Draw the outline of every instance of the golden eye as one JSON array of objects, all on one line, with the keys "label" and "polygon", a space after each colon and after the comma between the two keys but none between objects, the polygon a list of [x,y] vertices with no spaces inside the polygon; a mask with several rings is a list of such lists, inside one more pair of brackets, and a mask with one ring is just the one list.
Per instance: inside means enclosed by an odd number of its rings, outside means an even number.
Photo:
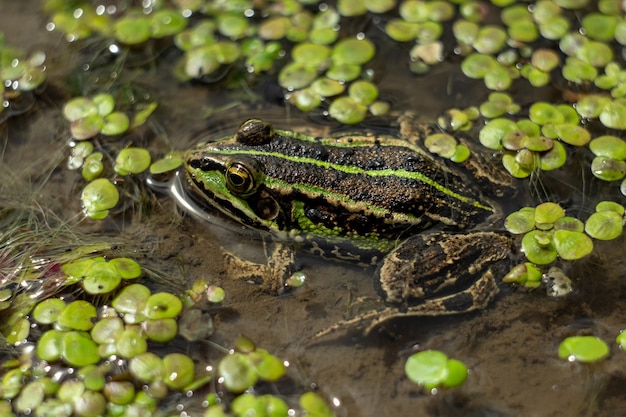
[{"label": "golden eye", "polygon": [[227,168],[225,176],[226,178],[226,184],[229,190],[235,194],[245,196],[254,192],[256,188],[255,172],[250,167],[240,162],[232,162]]}]

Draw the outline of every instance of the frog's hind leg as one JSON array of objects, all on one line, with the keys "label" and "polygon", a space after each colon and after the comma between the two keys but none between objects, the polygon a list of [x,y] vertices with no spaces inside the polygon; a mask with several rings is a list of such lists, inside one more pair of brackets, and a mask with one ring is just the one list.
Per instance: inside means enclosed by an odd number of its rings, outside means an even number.
[{"label": "frog's hind leg", "polygon": [[427,300],[420,304],[406,307],[393,307],[389,306],[379,310],[375,309],[363,313],[350,319],[343,320],[315,334],[315,339],[355,326],[366,324],[363,330],[364,335],[368,335],[371,331],[390,320],[401,317],[419,317],[434,316],[458,314],[483,309],[491,302],[498,292],[497,282],[491,270],[484,273],[481,277],[463,291],[434,299]]}]

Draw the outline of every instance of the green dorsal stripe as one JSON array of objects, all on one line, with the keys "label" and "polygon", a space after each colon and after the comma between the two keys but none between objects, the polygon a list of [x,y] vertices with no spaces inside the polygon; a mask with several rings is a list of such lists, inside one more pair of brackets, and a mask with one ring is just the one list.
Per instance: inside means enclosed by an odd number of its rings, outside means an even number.
[{"label": "green dorsal stripe", "polygon": [[379,177],[392,176],[414,180],[427,184],[438,190],[448,196],[475,207],[489,211],[493,211],[492,208],[470,198],[457,193],[434,181],[430,178],[418,172],[399,169],[366,170],[355,166],[332,163],[325,161],[320,161],[313,158],[287,155],[275,152],[267,152],[255,150],[233,150],[211,149],[210,152],[218,154],[231,155],[253,155],[274,157],[301,164],[310,164],[328,169],[332,169],[354,175],[366,175],[372,177]]}]

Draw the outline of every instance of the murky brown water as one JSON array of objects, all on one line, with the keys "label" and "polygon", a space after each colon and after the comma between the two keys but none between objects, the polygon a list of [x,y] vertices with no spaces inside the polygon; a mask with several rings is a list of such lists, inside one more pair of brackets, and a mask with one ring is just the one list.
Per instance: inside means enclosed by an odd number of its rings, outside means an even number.
[{"label": "murky brown water", "polygon": [[[624,238],[596,245],[595,255],[567,269],[577,288],[574,295],[562,300],[548,298],[540,291],[529,293],[505,288],[494,304],[484,311],[456,317],[400,319],[367,336],[351,331],[318,342],[311,337],[317,332],[360,311],[356,298],[374,295],[370,271],[303,257],[303,268],[309,278],[304,288],[279,297],[261,292],[253,285],[229,280],[221,265],[221,248],[258,251],[259,243],[181,215],[172,201],[162,196],[151,197],[143,214],[138,210],[126,213],[121,223],[106,222],[104,226],[77,220],[80,210],[78,174],[65,170],[66,140],[59,132],[64,123],[59,110],[68,90],[62,83],[77,53],[56,35],[46,32],[37,1],[0,0],[0,28],[8,42],[26,49],[35,46],[48,50],[51,84],[31,112],[0,126],[3,171],[17,172],[25,184],[3,184],[3,196],[34,192],[33,201],[64,219],[73,219],[76,229],[131,237],[144,242],[135,256],[144,267],[163,272],[179,289],[200,276],[225,287],[227,298],[222,309],[216,310],[214,341],[228,347],[238,334],[245,334],[272,353],[290,362],[290,383],[275,387],[282,394],[301,392],[301,387],[315,387],[328,399],[336,399],[338,415],[357,416],[617,416],[626,414],[626,354],[611,342],[611,356],[599,365],[589,366],[562,362],[555,354],[562,338],[576,334],[592,334],[610,342],[626,324]],[[248,117],[259,117],[259,112],[239,107],[206,119],[205,111],[225,99],[212,87],[196,84],[163,83],[159,72],[148,71],[142,78],[143,84],[157,83],[156,98],[162,103],[153,127],[164,133],[159,137],[142,138],[155,154],[168,148],[185,149],[197,141],[199,132],[225,131]],[[396,70],[389,69],[381,82],[386,95],[399,97],[393,105],[398,109],[411,109],[433,117],[452,103],[459,107],[476,103],[475,83],[469,83],[443,65],[425,78],[406,75],[403,61]],[[427,396],[404,376],[404,362],[411,353],[424,349],[438,349],[464,362],[472,370],[468,381],[460,389]],[[313,123],[294,111],[275,105],[261,114],[283,128]],[[603,198],[598,193],[617,191],[591,182],[576,199],[591,195],[593,200]],[[221,354],[204,345],[188,347],[198,358],[217,358]],[[41,188],[30,187],[30,178],[44,184]],[[444,86],[448,86],[446,101],[440,100]],[[559,179],[579,184],[580,177]],[[39,179],[41,172],[52,174]],[[403,83],[395,82],[402,73]]]}]

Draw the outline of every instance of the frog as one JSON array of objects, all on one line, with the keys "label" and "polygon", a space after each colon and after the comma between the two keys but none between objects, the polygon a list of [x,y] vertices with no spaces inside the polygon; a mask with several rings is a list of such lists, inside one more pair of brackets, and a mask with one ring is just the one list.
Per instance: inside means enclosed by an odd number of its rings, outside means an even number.
[{"label": "frog", "polygon": [[497,200],[514,189],[506,175],[501,174],[484,156],[474,155],[461,165],[440,159],[423,148],[420,141],[434,128],[414,114],[406,113],[397,119],[396,134],[382,134],[372,131],[317,135],[275,128],[272,123],[255,118],[244,121],[233,135],[202,143],[185,154],[181,184],[175,194],[183,206],[212,222],[214,212],[238,225],[237,230],[252,231],[275,245],[265,264],[253,264],[227,252],[225,258],[226,268],[239,278],[253,280],[271,292],[281,292],[292,271],[296,251],[305,250],[319,257],[374,267],[374,287],[380,296],[379,306],[326,329],[316,336],[321,336],[344,326],[364,323],[366,334],[388,321],[399,317],[449,315],[484,309],[499,292],[499,283],[513,252],[512,238],[495,226],[502,216]]}]

